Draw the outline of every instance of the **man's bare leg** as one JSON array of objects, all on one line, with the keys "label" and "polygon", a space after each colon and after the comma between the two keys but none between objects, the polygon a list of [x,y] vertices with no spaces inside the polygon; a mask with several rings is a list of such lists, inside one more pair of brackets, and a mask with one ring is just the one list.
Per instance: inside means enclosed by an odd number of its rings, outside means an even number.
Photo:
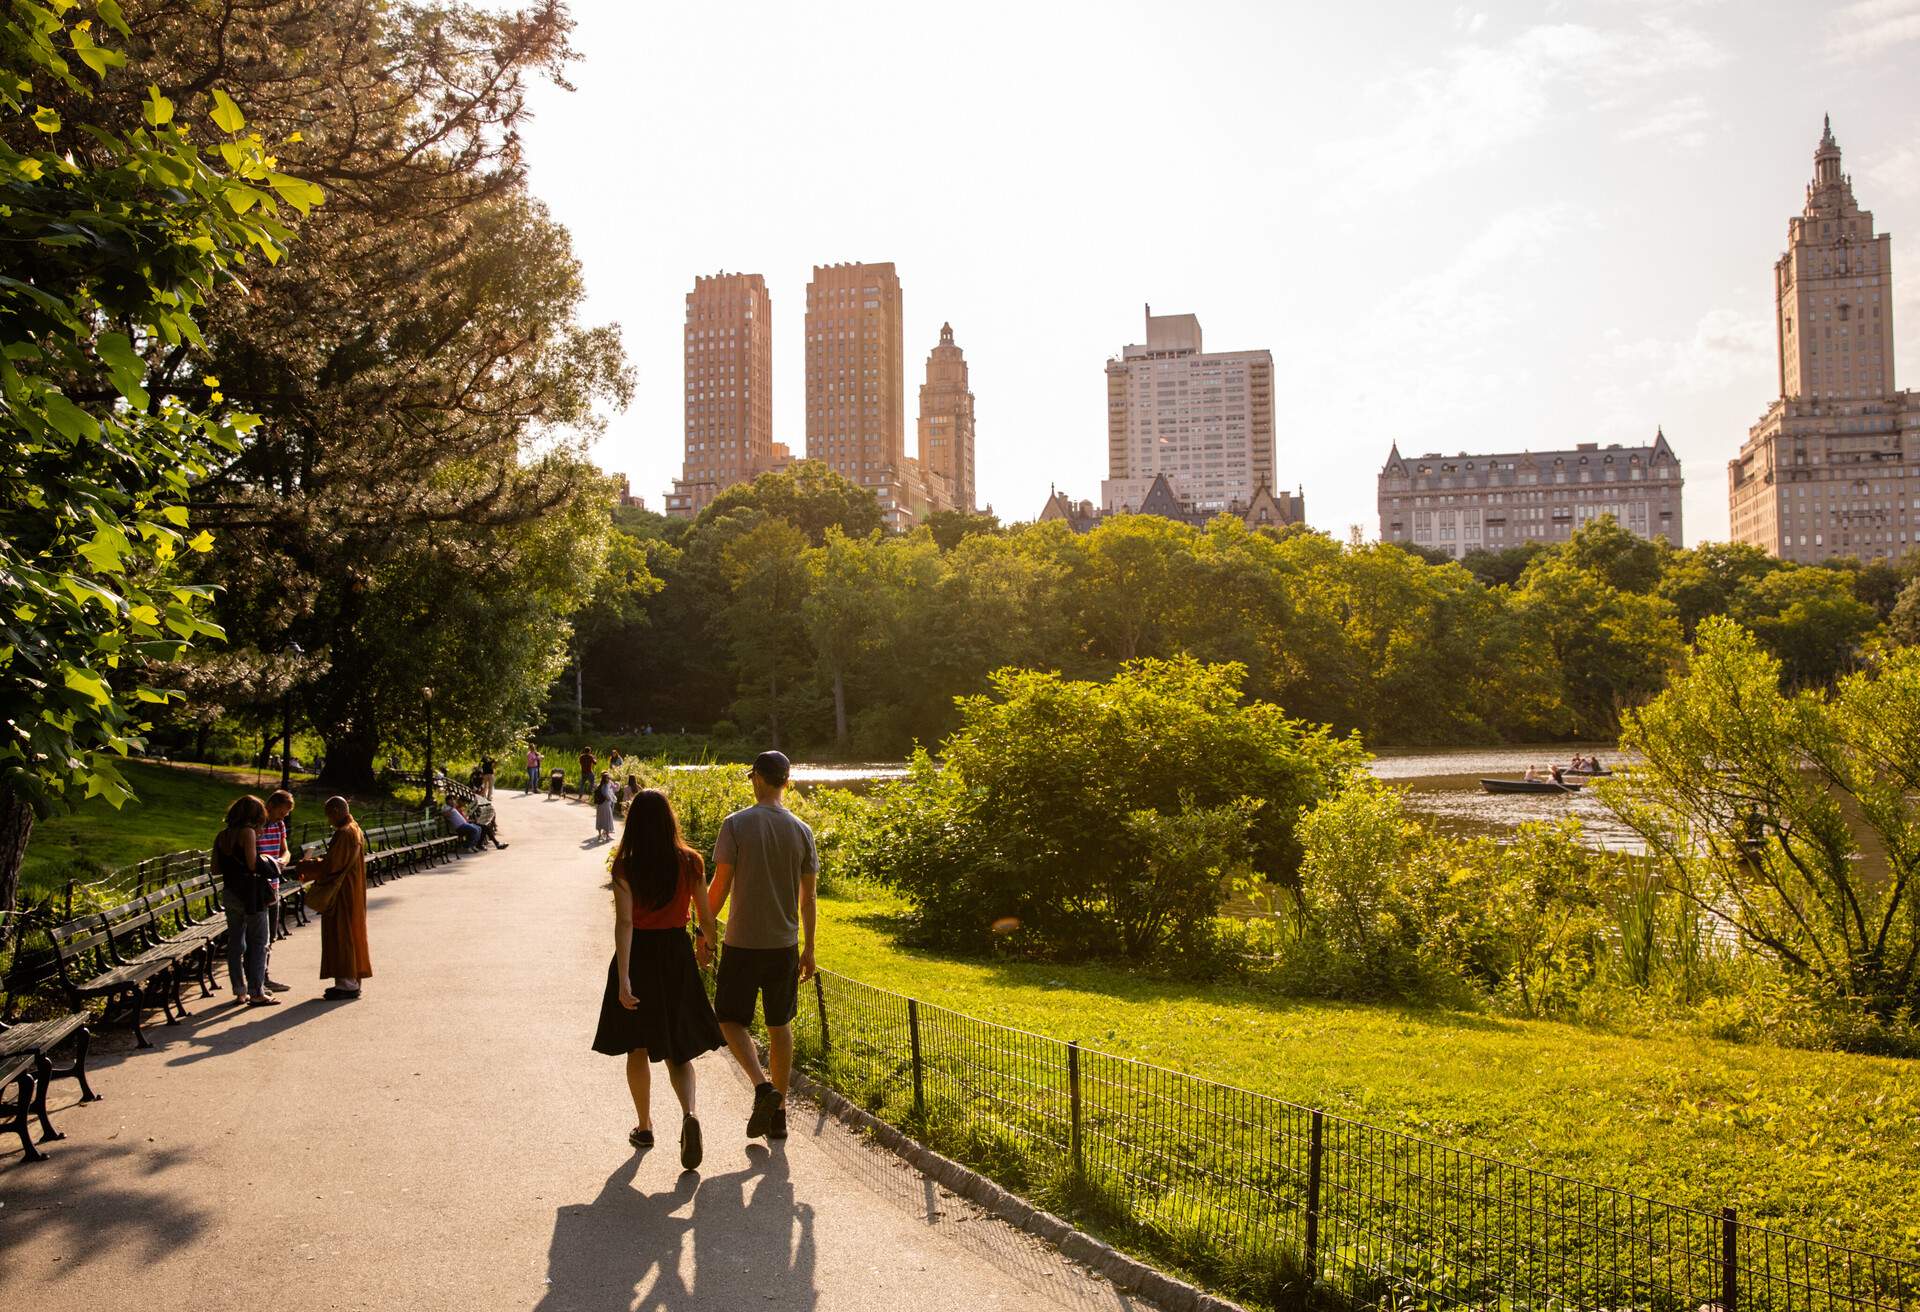
[{"label": "man's bare leg", "polygon": [[736,1022],[720,1021],[720,1027],[730,1052],[750,1081],[756,1087],[769,1081],[761,1064],[758,1052],[748,1028]]},{"label": "man's bare leg", "polygon": [[769,1058],[771,1082],[783,1100],[787,1094],[792,1066],[794,1047],[794,1039],[791,1024],[769,1027]]}]

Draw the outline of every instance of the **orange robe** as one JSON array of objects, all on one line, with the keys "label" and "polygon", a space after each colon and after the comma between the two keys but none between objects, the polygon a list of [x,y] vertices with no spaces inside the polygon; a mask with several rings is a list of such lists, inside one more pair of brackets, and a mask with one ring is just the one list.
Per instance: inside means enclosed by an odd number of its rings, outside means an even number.
[{"label": "orange robe", "polygon": [[321,916],[322,952],[319,974],[322,978],[366,979],[372,974],[366,924],[365,837],[357,822],[351,820],[336,829],[314,878],[345,871],[344,885],[332,908]]}]

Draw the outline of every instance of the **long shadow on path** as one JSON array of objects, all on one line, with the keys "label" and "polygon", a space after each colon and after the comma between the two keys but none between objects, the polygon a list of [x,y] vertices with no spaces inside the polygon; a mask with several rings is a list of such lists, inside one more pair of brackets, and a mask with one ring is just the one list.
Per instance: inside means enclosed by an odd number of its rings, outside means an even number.
[{"label": "long shadow on path", "polygon": [[[753,1164],[735,1172],[705,1177],[682,1171],[670,1192],[648,1195],[633,1187],[642,1156],[634,1155],[613,1172],[594,1201],[558,1208],[549,1253],[548,1290],[535,1312],[597,1312],[614,1307],[642,1312],[684,1312],[689,1308],[754,1307],[811,1310],[819,1301],[814,1276],[816,1259],[812,1207],[796,1201],[784,1151],[768,1151],[755,1145],[748,1149]],[[693,1241],[691,1269],[686,1264],[688,1235]]]}]

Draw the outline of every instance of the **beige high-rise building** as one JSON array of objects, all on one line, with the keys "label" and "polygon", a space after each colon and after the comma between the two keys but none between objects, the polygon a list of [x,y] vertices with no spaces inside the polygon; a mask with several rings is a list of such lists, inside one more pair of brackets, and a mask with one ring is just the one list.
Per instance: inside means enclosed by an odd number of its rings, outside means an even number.
[{"label": "beige high-rise building", "polygon": [[1107,363],[1109,476],[1102,484],[1102,508],[1109,513],[1139,509],[1159,473],[1167,476],[1176,497],[1204,513],[1252,503],[1261,488],[1271,488],[1275,480],[1273,362],[1269,350],[1205,353],[1199,322],[1194,314],[1154,316],[1148,306],[1145,344],[1129,345]]},{"label": "beige high-rise building", "polygon": [[1496,551],[1533,542],[1562,542],[1581,526],[1606,514],[1642,538],[1662,537],[1681,546],[1683,477],[1680,463],[1660,430],[1650,446],[1630,447],[1583,442],[1566,449],[1516,453],[1402,456],[1395,442],[1376,482],[1381,540],[1443,550],[1457,558],[1477,549]]},{"label": "beige high-rise building", "polygon": [[975,464],[974,397],[969,387],[968,366],[961,349],[955,344],[951,324],[943,324],[939,342],[928,355],[925,380],[919,392],[918,460],[935,500],[947,501],[947,507],[971,512],[975,507]]},{"label": "beige high-rise building", "polygon": [[720,274],[696,278],[694,290],[687,294],[684,331],[684,471],[665,500],[667,513],[684,517],[695,515],[726,487],[754,478],[775,464],[771,409],[772,333],[770,298],[762,274]]},{"label": "beige high-rise building", "polygon": [[896,521],[905,452],[902,293],[895,266],[891,262],[815,265],[806,296],[806,457],[821,461],[851,481],[875,491],[891,524]]},{"label": "beige high-rise building", "polygon": [[1788,248],[1775,265],[1778,397],[1750,431],[1738,457],[1729,463],[1729,507],[1733,538],[1790,560],[1812,562],[1841,555],[1896,558],[1920,541],[1920,394],[1896,391],[1890,235],[1875,232],[1872,213],[1859,208],[1828,121],[1814,154],[1814,173],[1801,215],[1789,220]]}]

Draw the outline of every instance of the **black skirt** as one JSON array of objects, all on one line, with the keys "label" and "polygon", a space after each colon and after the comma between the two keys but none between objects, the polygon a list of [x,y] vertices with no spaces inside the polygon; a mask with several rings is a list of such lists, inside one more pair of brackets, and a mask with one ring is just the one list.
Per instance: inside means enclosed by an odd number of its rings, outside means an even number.
[{"label": "black skirt", "polygon": [[672,1060],[681,1064],[725,1044],[701,978],[690,938],[684,929],[634,929],[630,949],[630,988],[639,1005],[631,1011],[620,1005],[616,983],[617,957],[610,962],[593,1050],[610,1055],[622,1055],[644,1047],[651,1061]]}]

